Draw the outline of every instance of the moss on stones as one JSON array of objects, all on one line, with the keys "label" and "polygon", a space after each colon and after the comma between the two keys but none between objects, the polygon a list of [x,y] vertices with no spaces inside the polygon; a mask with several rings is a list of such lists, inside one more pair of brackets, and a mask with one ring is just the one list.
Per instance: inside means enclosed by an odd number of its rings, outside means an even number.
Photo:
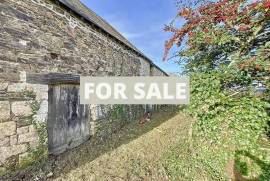
[{"label": "moss on stones", "polygon": [[47,131],[47,124],[45,123],[40,123],[34,120],[33,116],[36,114],[40,107],[40,102],[36,101],[35,101],[31,103],[31,107],[33,112],[32,119],[32,121],[31,121],[37,131],[38,137],[39,142],[37,148],[30,150],[29,154],[21,159],[20,162],[19,166],[21,169],[33,165],[37,164],[44,161],[48,158],[48,148],[47,144],[48,140]]},{"label": "moss on stones", "polygon": [[40,102],[36,101],[33,101],[29,103],[32,110],[32,115],[26,118],[19,118],[18,122],[17,127],[21,125],[33,125],[36,131],[37,131],[38,139],[38,145],[35,149],[28,148],[28,152],[13,156],[7,159],[7,161],[5,162],[3,167],[0,167],[0,176],[17,170],[21,170],[39,163],[46,161],[48,157],[48,148],[47,144],[48,140],[47,133],[47,123],[41,123],[36,121],[34,117],[37,113],[40,107]]}]

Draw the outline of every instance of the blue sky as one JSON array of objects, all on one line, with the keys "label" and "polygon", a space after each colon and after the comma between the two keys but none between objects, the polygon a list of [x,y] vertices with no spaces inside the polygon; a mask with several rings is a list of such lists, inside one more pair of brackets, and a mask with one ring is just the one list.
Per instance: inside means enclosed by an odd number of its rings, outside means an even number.
[{"label": "blue sky", "polygon": [[175,0],[107,0],[82,0],[80,1],[94,11],[108,22],[130,41],[133,44],[147,56],[156,64],[160,67],[167,72],[179,72],[180,69],[178,65],[172,60],[165,62],[162,61],[163,54],[164,50],[164,43],[169,37],[171,35],[163,31],[164,25],[170,23],[175,16],[176,12]]}]

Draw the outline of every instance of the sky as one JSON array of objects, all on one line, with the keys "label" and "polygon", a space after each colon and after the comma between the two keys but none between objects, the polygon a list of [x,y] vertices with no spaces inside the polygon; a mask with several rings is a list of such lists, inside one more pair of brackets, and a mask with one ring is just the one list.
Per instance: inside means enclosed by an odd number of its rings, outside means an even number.
[{"label": "sky", "polygon": [[148,57],[158,66],[168,73],[173,73],[181,71],[179,67],[173,60],[165,61],[165,63],[162,59],[164,52],[164,45],[165,41],[169,39],[170,34],[163,31],[165,24],[169,24],[174,18],[176,14],[177,9],[175,5],[175,0],[106,0],[81,0],[85,5],[95,12],[104,19],[117,30],[134,45],[142,52]]}]

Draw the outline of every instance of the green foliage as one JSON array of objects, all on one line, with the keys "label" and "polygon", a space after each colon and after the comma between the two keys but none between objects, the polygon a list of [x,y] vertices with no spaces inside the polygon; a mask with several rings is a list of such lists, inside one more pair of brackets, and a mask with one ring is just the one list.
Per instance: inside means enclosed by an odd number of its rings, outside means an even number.
[{"label": "green foliage", "polygon": [[32,101],[30,105],[32,110],[34,116],[36,114],[40,107],[40,102],[36,100],[34,101]]},{"label": "green foliage", "polygon": [[247,176],[248,174],[248,166],[246,162],[242,161],[238,155],[239,154],[237,154],[235,162],[237,170],[239,170],[241,175]]},{"label": "green foliage", "polygon": [[[223,175],[227,164],[231,159],[235,160],[235,167],[243,175],[262,180],[270,180],[270,170],[269,166],[270,160],[266,160],[265,153],[269,152],[269,148],[263,151],[260,142],[269,129],[268,126],[270,120],[266,110],[270,108],[269,104],[270,96],[270,63],[269,55],[270,45],[269,40],[270,4],[269,0],[261,0],[253,2],[245,0],[241,1],[218,0],[214,2],[204,3],[194,6],[179,9],[178,16],[186,20],[182,26],[178,28],[171,25],[165,28],[165,30],[173,33],[172,38],[166,42],[165,53],[165,58],[173,45],[181,46],[179,53],[179,63],[184,65],[184,72],[191,75],[191,104],[184,110],[197,119],[193,127],[193,137],[191,149],[195,154],[193,161],[202,167],[212,179],[219,180],[227,177]],[[251,82],[255,80],[260,81],[266,89],[265,93],[258,97]],[[178,168],[185,167],[190,160],[184,158],[182,162],[176,158],[169,156],[170,163]],[[257,155],[256,159],[253,155]],[[193,165],[192,169],[196,169]],[[173,173],[172,169],[168,169]]]},{"label": "green foliage", "polygon": [[[222,133],[232,132],[234,144],[235,144],[242,148],[250,149],[258,147],[257,143],[266,131],[269,118],[265,110],[269,105],[267,102],[255,97],[252,89],[251,88],[246,91],[244,96],[240,96],[225,89],[223,85],[231,83],[228,81],[237,82],[239,80],[239,76],[234,77],[232,74],[226,75],[228,72],[213,71],[210,73],[206,73],[192,74],[191,97],[191,105],[189,106],[187,111],[192,115],[198,119],[195,125],[199,135],[202,136],[206,136],[220,144],[222,144]],[[245,78],[244,78],[242,84],[249,81]]]},{"label": "green foliage", "polygon": [[[184,111],[194,117],[196,121],[193,126],[192,142],[187,143],[183,143],[168,154],[165,160],[165,168],[172,180],[177,180],[181,179],[188,180],[200,180],[204,178],[211,180],[226,180],[228,177],[227,165],[230,160],[235,160],[235,167],[241,174],[265,180],[269,177],[270,173],[269,169],[264,169],[270,164],[270,160],[266,160],[266,154],[270,154],[270,151],[261,151],[261,142],[262,138],[266,133],[268,129],[268,125],[269,117],[265,110],[270,104],[266,100],[255,97],[253,88],[249,86],[252,78],[245,75],[245,73],[237,71],[233,70],[219,70],[200,73],[191,73],[191,103]],[[259,157],[256,161],[247,162],[239,157],[239,150]],[[228,88],[233,82],[248,88],[243,92],[235,92]],[[258,165],[257,160],[263,163]],[[201,176],[195,173],[203,173]]]},{"label": "green foliage", "polygon": [[236,169],[240,172],[241,175],[247,178],[250,178],[258,180],[266,180],[268,181],[270,177],[270,162],[265,161],[265,154],[261,151],[257,152],[257,154],[256,155],[252,154],[251,153],[244,150],[240,150],[235,152],[235,165]]},{"label": "green foliage", "polygon": [[110,119],[113,120],[121,120],[125,121],[126,119],[125,115],[126,115],[124,108],[124,105],[113,105],[113,107],[109,110],[108,114]]},{"label": "green foliage", "polygon": [[19,165],[21,169],[25,168],[29,166],[32,166],[45,161],[47,160],[48,156],[47,133],[47,124],[45,123],[36,122],[33,116],[36,114],[40,107],[40,102],[36,101],[35,101],[31,103],[31,106],[33,114],[32,118],[31,122],[34,126],[37,132],[38,136],[38,140],[39,142],[37,148],[36,147],[33,151],[32,149],[29,154],[23,158],[22,159],[20,165]]},{"label": "green foliage", "polygon": [[26,168],[26,167],[35,165],[42,162],[46,161],[48,156],[47,137],[47,127],[46,123],[40,123],[34,122],[34,125],[36,130],[38,134],[39,139],[39,143],[37,147],[28,154],[30,155],[28,155],[21,159],[20,166],[21,169]]}]

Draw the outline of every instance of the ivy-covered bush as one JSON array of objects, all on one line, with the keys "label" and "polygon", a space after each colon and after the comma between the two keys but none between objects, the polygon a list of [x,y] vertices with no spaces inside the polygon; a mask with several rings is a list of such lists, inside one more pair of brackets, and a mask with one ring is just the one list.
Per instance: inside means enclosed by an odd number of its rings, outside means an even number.
[{"label": "ivy-covered bush", "polygon": [[[226,132],[231,131],[234,138],[233,142],[241,148],[250,149],[255,148],[261,136],[265,135],[268,127],[267,122],[269,119],[266,110],[269,105],[264,99],[256,97],[252,87],[246,87],[245,91],[234,92],[232,94],[229,90],[225,90],[224,85],[230,82],[237,82],[238,77],[234,77],[230,75],[225,75],[229,72],[213,71],[208,73],[199,73],[190,75],[192,79],[191,90],[191,104],[188,108],[188,112],[197,119],[195,126],[199,133],[210,138],[219,142],[220,136],[224,136],[220,132]],[[249,86],[243,84],[241,86]]]},{"label": "ivy-covered bush", "polygon": [[[190,174],[184,174],[190,172],[196,175],[196,172],[207,172],[207,178],[213,180],[223,180],[230,177],[224,173],[234,172],[235,178],[241,180],[245,177],[257,180],[270,180],[270,163],[269,138],[266,137],[270,120],[269,116],[270,88],[270,19],[270,0],[251,1],[247,0],[219,0],[215,1],[199,0],[189,0],[189,4],[178,0],[179,9],[176,18],[185,21],[179,26],[172,23],[166,27],[165,31],[172,33],[172,37],[165,43],[165,49],[164,60],[168,57],[170,51],[175,44],[179,49],[176,55],[179,59],[179,64],[184,66],[183,72],[191,76],[191,103],[185,111],[194,117],[192,142],[187,145],[188,152],[183,151],[184,146],[177,148],[178,152],[190,153],[190,157],[177,158],[171,154],[168,159],[170,163],[166,170],[173,175],[183,176],[187,180],[195,180]],[[260,82],[260,88],[264,89],[264,93],[254,86],[255,82]]]},{"label": "ivy-covered bush", "polygon": [[[203,179],[214,180],[227,180],[233,177],[236,179],[245,178],[260,180],[269,180],[270,176],[270,167],[269,148],[264,150],[261,143],[265,138],[266,132],[269,130],[268,125],[269,117],[266,112],[266,108],[269,107],[269,103],[262,97],[258,97],[254,96],[254,90],[252,86],[249,86],[252,79],[247,78],[244,73],[231,70],[223,71],[219,70],[200,73],[191,73],[191,100],[190,105],[183,110],[194,118],[192,137],[185,141],[180,143],[178,147],[174,148],[166,157],[164,166],[168,174],[172,180],[199,180]],[[239,93],[233,89],[230,85],[235,85],[243,87],[238,89]],[[229,174],[233,171],[233,175]]]},{"label": "ivy-covered bush", "polygon": [[[193,134],[194,148],[199,155],[200,159],[205,162],[204,166],[213,175],[216,171],[219,178],[226,178],[226,172],[225,168],[230,159],[235,161],[234,167],[242,174],[245,172],[246,176],[257,178],[259,177],[263,180],[270,179],[270,166],[267,170],[265,165],[270,165],[270,160],[266,159],[268,152],[261,151],[261,142],[268,130],[268,125],[269,117],[265,109],[269,108],[269,103],[262,98],[254,96],[254,88],[248,86],[250,81],[245,76],[239,73],[233,77],[234,71],[219,71],[208,72],[191,74],[191,103],[185,111],[194,117],[196,120],[193,126]],[[252,156],[256,156],[264,166],[260,167],[255,165],[259,163],[247,163],[244,161],[240,161],[239,153],[245,152]],[[224,85],[228,85],[238,83],[242,86],[244,91],[232,91]],[[210,155],[215,155],[215,161],[210,160],[213,159]],[[242,154],[242,157],[247,157],[247,154]],[[242,169],[244,164],[245,169]],[[241,75],[243,78],[241,82]]]}]

